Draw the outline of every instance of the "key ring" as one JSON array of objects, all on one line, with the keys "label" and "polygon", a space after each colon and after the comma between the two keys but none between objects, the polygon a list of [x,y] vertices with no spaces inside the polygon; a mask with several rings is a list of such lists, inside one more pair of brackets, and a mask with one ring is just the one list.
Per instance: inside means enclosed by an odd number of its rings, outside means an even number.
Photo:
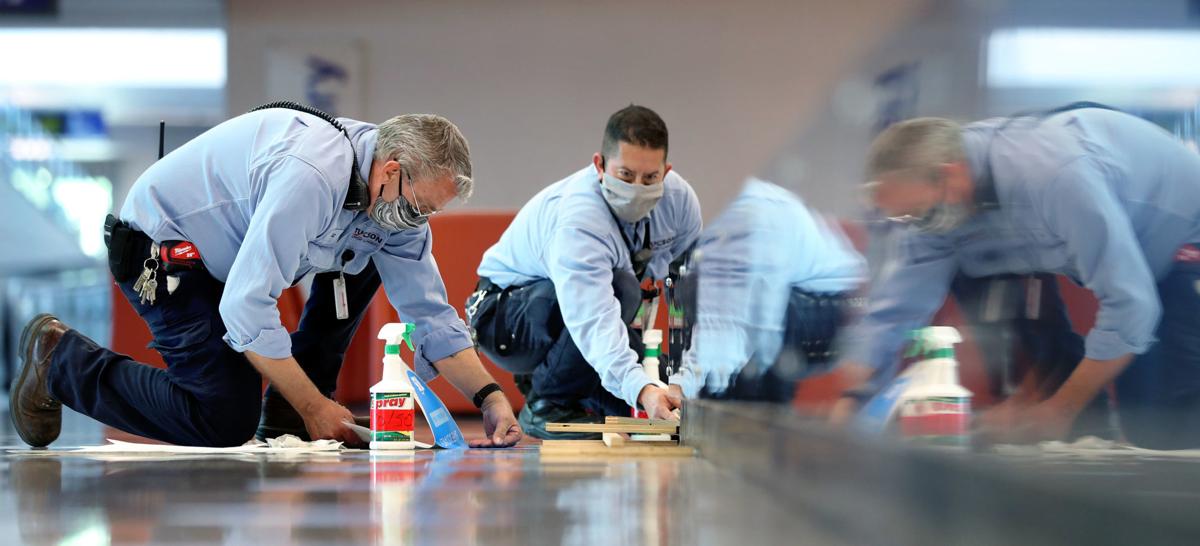
[{"label": "key ring", "polygon": [[471,302],[465,310],[466,318],[470,321],[478,310],[487,292],[486,290],[477,290],[468,298]]}]

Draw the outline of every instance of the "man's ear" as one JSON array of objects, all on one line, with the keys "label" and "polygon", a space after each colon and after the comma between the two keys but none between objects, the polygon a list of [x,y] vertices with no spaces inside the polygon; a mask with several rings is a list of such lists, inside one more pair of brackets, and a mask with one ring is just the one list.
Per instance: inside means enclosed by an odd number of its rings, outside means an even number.
[{"label": "man's ear", "polygon": [[593,164],[596,170],[599,175],[603,176],[605,169],[605,160],[603,155],[599,153],[595,153],[593,157]]},{"label": "man's ear", "polygon": [[673,167],[671,163],[667,162],[665,165],[665,169],[663,175],[664,181],[667,174],[670,173]]},{"label": "man's ear", "polygon": [[397,171],[401,168],[401,164],[395,160],[388,160],[384,165],[383,170],[386,177],[390,178],[396,175]]}]

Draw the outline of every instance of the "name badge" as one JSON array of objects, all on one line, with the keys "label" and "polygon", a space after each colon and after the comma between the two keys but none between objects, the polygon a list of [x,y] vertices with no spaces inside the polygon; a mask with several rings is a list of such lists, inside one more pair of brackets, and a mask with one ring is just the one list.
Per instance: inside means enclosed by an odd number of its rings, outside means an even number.
[{"label": "name badge", "polygon": [[335,312],[337,320],[344,320],[349,318],[348,299],[346,289],[346,282],[343,273],[339,273],[339,277],[333,280],[333,284],[335,303]]}]

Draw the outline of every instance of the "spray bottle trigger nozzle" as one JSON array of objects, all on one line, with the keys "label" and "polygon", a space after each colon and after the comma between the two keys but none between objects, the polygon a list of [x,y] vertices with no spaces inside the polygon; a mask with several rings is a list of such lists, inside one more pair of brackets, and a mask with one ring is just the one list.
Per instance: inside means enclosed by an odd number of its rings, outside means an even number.
[{"label": "spray bottle trigger nozzle", "polygon": [[403,339],[410,349],[415,353],[415,348],[412,339],[412,335],[415,330],[415,326],[411,323],[405,323],[405,330],[403,334]]}]

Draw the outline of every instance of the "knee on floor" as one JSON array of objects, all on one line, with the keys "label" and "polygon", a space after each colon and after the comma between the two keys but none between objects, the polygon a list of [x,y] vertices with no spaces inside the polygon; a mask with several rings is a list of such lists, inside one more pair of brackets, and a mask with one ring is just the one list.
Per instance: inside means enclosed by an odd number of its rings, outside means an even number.
[{"label": "knee on floor", "polygon": [[207,445],[214,447],[232,447],[241,445],[253,438],[259,422],[260,412],[260,400],[208,400],[200,403],[198,427]]}]

